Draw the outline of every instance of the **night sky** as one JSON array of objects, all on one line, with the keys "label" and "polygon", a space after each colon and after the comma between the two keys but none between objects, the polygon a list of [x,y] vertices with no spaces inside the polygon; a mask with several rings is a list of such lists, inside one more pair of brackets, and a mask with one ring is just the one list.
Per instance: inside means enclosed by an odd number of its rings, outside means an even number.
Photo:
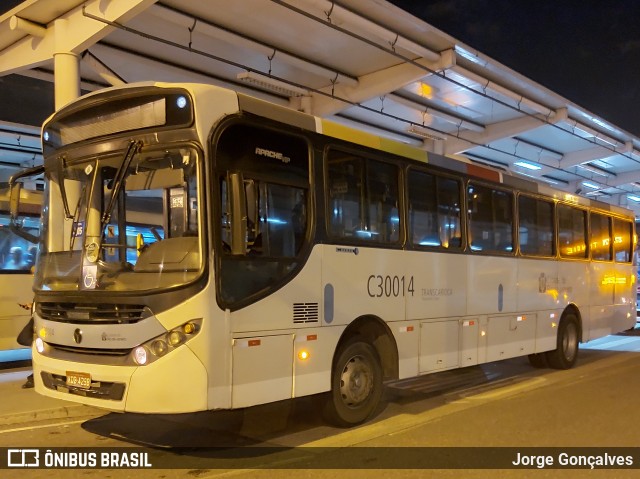
[{"label": "night sky", "polygon": [[483,0],[388,0],[480,52],[632,134],[640,137],[640,0]]}]

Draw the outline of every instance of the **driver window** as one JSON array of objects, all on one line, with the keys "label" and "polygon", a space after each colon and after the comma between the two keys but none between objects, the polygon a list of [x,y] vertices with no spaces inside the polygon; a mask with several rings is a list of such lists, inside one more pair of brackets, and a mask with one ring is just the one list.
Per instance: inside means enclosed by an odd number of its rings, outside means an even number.
[{"label": "driver window", "polygon": [[223,130],[215,146],[215,158],[218,181],[218,204],[220,232],[220,239],[217,243],[221,259],[219,263],[219,297],[222,303],[229,306],[263,295],[286,280],[298,268],[309,228],[309,207],[310,201],[309,176],[309,146],[304,138],[284,132],[250,124],[234,123]]}]

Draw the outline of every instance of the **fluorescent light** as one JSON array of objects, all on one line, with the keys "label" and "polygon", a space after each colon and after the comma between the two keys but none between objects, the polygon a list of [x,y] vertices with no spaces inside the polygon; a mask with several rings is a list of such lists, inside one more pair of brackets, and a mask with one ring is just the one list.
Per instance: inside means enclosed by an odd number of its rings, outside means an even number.
[{"label": "fluorescent light", "polygon": [[411,125],[406,131],[413,134],[429,139],[434,140],[445,140],[448,138],[444,134],[436,130],[431,129],[415,125]]},{"label": "fluorescent light", "polygon": [[583,186],[594,189],[599,189],[600,187],[600,186],[594,183],[586,181],[584,181],[582,182]]},{"label": "fluorescent light", "polygon": [[588,171],[595,174],[605,177],[609,177],[612,173],[602,168],[598,167],[594,165],[584,164],[578,164],[577,167]]},{"label": "fluorescent light", "polygon": [[513,162],[515,166],[519,166],[530,170],[538,170],[542,169],[542,167],[536,164],[524,161],[520,160],[522,161]]},{"label": "fluorescent light", "polygon": [[242,72],[237,75],[237,79],[244,82],[249,83],[264,89],[272,91],[290,97],[305,96],[309,96],[309,91],[305,89],[297,87],[288,83],[254,72]]},{"label": "fluorescent light", "polygon": [[627,198],[635,202],[639,202],[640,204],[640,197],[635,195],[627,195]]}]

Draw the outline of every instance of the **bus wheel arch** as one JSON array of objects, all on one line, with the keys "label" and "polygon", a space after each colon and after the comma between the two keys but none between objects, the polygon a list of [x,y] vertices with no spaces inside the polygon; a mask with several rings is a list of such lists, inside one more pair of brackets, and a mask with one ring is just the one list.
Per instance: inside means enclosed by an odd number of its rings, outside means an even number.
[{"label": "bus wheel arch", "polygon": [[572,304],[566,308],[561,317],[558,327],[556,349],[546,353],[546,357],[549,364],[552,368],[559,369],[570,369],[575,364],[578,354],[579,344],[582,340],[582,320],[578,308]]},{"label": "bus wheel arch", "polygon": [[397,359],[398,355],[395,341],[385,323],[374,317],[362,317],[351,323],[343,333],[337,345],[332,364],[331,379],[331,390],[323,396],[322,412],[326,420],[338,426],[347,427],[356,425],[365,421],[377,411],[382,394],[384,380],[397,377],[398,372]]},{"label": "bus wheel arch", "polygon": [[370,315],[366,315],[358,318],[351,323],[342,334],[337,346],[334,355],[334,365],[337,358],[337,353],[347,342],[351,341],[353,337],[359,337],[366,342],[372,345],[376,351],[380,360],[383,371],[383,377],[385,381],[398,379],[399,375],[399,358],[397,345],[394,337],[389,327],[383,320],[376,316]]}]

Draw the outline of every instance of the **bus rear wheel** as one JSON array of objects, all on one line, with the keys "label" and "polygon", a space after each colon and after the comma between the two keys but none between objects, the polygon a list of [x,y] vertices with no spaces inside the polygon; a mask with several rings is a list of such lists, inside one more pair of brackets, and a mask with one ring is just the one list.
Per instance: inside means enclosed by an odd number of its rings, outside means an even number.
[{"label": "bus rear wheel", "polygon": [[350,427],[366,421],[375,411],[381,398],[383,382],[382,370],[377,352],[369,343],[357,339],[349,342],[339,350],[332,372],[332,387],[329,393],[324,406],[324,417],[331,423],[341,427]]},{"label": "bus rear wheel", "polygon": [[579,322],[574,313],[568,313],[560,323],[558,330],[557,341],[557,348],[546,353],[547,359],[550,366],[556,369],[570,369],[575,363],[577,359],[579,346]]}]

